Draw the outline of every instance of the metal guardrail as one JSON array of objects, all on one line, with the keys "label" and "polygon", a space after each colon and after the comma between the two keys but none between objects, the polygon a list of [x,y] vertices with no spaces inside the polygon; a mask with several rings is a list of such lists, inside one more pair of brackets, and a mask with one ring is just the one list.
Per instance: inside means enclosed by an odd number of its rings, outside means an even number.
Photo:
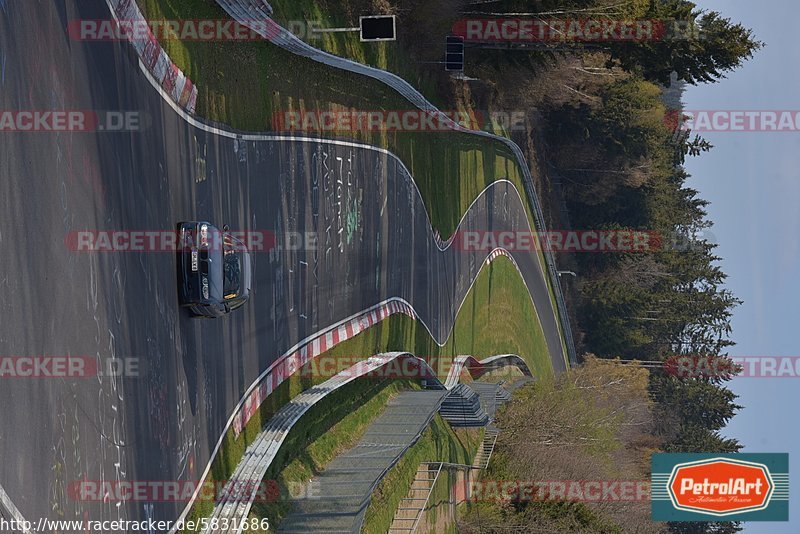
[{"label": "metal guardrail", "polygon": [[[412,358],[419,367],[434,378],[435,374],[425,361],[407,353],[387,353],[376,355],[356,364],[334,376],[320,385],[310,388],[291,400],[277,412],[255,440],[247,449],[235,472],[223,489],[223,499],[216,504],[204,533],[222,532],[218,529],[212,528],[212,524],[228,524],[231,528],[225,532],[239,534],[243,528],[233,529],[238,523],[232,519],[247,517],[257,495],[257,486],[253,482],[262,480],[293,426],[301,419],[303,415],[326,396],[352,381],[381,367],[398,358]],[[251,494],[233,491],[236,486]],[[445,386],[436,379],[440,386]],[[213,519],[221,520],[214,523]]]},{"label": "metal guardrail", "polygon": [[421,427],[422,430],[419,432],[396,458],[393,462],[384,469],[375,480],[368,490],[366,498],[362,501],[361,506],[362,511],[359,515],[356,525],[355,531],[359,532],[363,529],[364,517],[364,513],[371,501],[371,497],[377,487],[390,470],[396,466],[398,461],[404,455],[406,451],[417,443],[422,436],[422,434],[430,425],[438,411],[439,405],[437,404],[431,411],[425,423]]},{"label": "metal guardrail", "polygon": [[395,74],[349,60],[320,50],[306,43],[271,19],[271,7],[263,0],[217,0],[218,4],[234,19],[262,35],[266,39],[286,50],[324,64],[367,76],[380,81],[394,89],[419,109],[438,116],[439,120],[449,125],[453,130],[489,138],[502,142],[513,152],[524,178],[523,184],[531,202],[535,226],[539,231],[544,233],[546,242],[543,252],[547,266],[548,276],[555,295],[557,306],[556,314],[567,348],[570,365],[577,365],[577,356],[565,301],[559,278],[558,271],[550,245],[550,237],[546,230],[545,220],[531,174],[522,151],[519,146],[510,139],[487,132],[472,130],[462,127],[449,118],[406,81]]},{"label": "metal guardrail", "polygon": [[[509,354],[490,357],[483,360],[478,360],[471,356],[461,356],[457,357],[449,373],[444,385],[447,389],[451,389],[454,385],[458,383],[462,370],[465,368],[471,371],[476,368],[482,371],[486,369],[498,368],[508,365],[517,365],[523,373],[530,376],[530,371],[522,358],[517,355]],[[380,482],[392,468],[396,465],[395,461],[383,471],[369,490],[368,496],[363,503],[363,509],[365,510],[371,499],[372,494]],[[436,406],[429,416],[426,424],[421,432],[414,438],[409,446],[406,450],[415,444],[420,438],[424,429],[428,427],[438,411],[439,406]],[[357,531],[360,532],[363,526],[364,516],[362,512],[357,523]],[[472,366],[466,365],[471,362],[477,362],[478,366]]]},{"label": "metal guardrail", "polygon": [[[420,368],[420,375],[442,389],[450,389],[458,383],[462,370],[481,372],[491,369],[515,364],[525,374],[531,374],[523,359],[514,354],[498,355],[480,361],[471,356],[460,356],[456,358],[444,382],[439,380],[435,372],[424,360],[406,352],[392,352],[373,356],[341,372],[319,385],[308,389],[288,402],[275,414],[256,439],[247,449],[235,472],[223,489],[223,498],[216,503],[210,519],[227,520],[214,523],[233,526],[238,523],[231,519],[247,517],[257,495],[257,485],[252,482],[262,480],[292,428],[307,411],[326,396],[356,379],[384,366],[397,359],[408,359]],[[422,429],[428,427],[438,411],[439,405],[431,406],[431,411]],[[376,479],[370,489],[370,494],[380,481],[396,463],[392,463]],[[211,528],[212,520],[203,533],[222,532]],[[239,534],[242,530],[230,528],[227,533]],[[412,446],[421,436],[421,431],[408,446]],[[362,504],[364,509],[369,503],[369,495]],[[238,492],[231,488],[245,488]],[[363,513],[359,520],[359,526],[363,519]]]}]

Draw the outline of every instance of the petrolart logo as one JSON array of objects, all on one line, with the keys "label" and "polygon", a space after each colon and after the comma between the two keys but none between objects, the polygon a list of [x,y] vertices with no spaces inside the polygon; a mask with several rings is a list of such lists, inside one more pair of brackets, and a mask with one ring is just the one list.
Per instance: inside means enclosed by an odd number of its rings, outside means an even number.
[{"label": "petrolart logo", "polygon": [[653,521],[788,521],[788,454],[744,454],[654,454],[652,460],[652,503]]}]

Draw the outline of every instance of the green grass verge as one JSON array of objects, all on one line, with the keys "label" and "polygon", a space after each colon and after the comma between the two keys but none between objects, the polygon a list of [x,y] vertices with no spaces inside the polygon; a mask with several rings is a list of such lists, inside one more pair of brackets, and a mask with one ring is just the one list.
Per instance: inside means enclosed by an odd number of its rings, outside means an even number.
[{"label": "green grass verge", "polygon": [[[511,261],[501,256],[482,270],[464,301],[449,337],[443,346],[439,346],[421,324],[403,315],[392,316],[328,351],[325,355],[351,364],[355,355],[366,357],[373,354],[391,351],[409,351],[421,357],[433,357],[446,362],[459,355],[472,355],[479,359],[498,354],[513,353],[523,358],[538,379],[549,379],[554,375],[546,341],[528,290]],[[441,369],[440,378],[445,379],[448,368]]]},{"label": "green grass verge", "polygon": [[[455,430],[437,414],[429,427],[423,434],[417,443],[413,445],[387,474],[373,493],[371,502],[366,511],[362,534],[383,534],[388,531],[400,501],[407,495],[420,463],[428,461],[437,461],[470,465],[475,455],[482,438],[482,430],[472,429],[463,429]],[[439,507],[448,497],[445,490],[449,493],[449,480],[450,474],[443,470],[441,475],[442,479],[438,481],[433,493],[431,504]]]},{"label": "green grass verge", "polygon": [[[398,391],[419,388],[418,382],[411,380],[379,380],[357,379],[328,395],[316,404],[303,416],[302,423],[293,427],[264,478],[278,484],[281,498],[271,502],[254,504],[252,516],[268,518],[274,527],[289,509],[290,501],[286,500],[290,486],[296,488],[298,484],[307,481],[339,453],[355,444],[363,434],[371,421],[382,413],[388,400]],[[224,481],[230,478],[242,457],[246,448],[259,434],[263,423],[279,408],[280,399],[287,403],[286,391],[292,391],[292,397],[300,393],[296,387],[301,381],[293,378],[280,386],[281,394],[269,397],[259,410],[259,416],[252,418],[239,438],[235,438],[232,431],[226,436],[225,444],[212,465],[209,481]],[[200,500],[195,503],[187,519],[200,526],[199,518],[211,516],[214,504],[212,500]],[[317,379],[312,382],[320,382],[325,380]]]},{"label": "green grass verge", "polygon": [[[287,111],[310,110],[411,110],[411,105],[398,93],[376,80],[317,63],[285,51],[265,41],[250,42],[236,41],[211,42],[168,40],[161,43],[173,60],[198,86],[197,114],[240,130],[261,131],[273,129],[273,114]],[[418,185],[434,227],[445,237],[453,233],[464,211],[485,187],[498,179],[506,178],[513,182],[525,197],[521,171],[510,149],[498,141],[458,132],[353,132],[348,137],[391,150],[406,164]],[[215,3],[206,0],[138,0],[144,14],[150,20],[177,19],[228,18]],[[348,47],[354,50],[360,46],[364,55],[371,44],[351,43]],[[530,223],[533,228],[533,218],[528,210]]]},{"label": "green grass verge", "polygon": [[[451,336],[443,347],[439,347],[420,323],[401,315],[392,316],[329,350],[319,357],[352,362],[355,357],[361,358],[387,351],[407,351],[424,356],[435,356],[441,359],[451,359],[460,354],[470,354],[480,358],[502,353],[517,353],[526,361],[537,378],[547,380],[553,377],[553,373],[544,336],[528,292],[512,263],[507,258],[499,258],[482,270],[468,295],[458,316]],[[297,372],[279,386],[262,404],[237,438],[232,428],[226,433],[219,454],[213,459],[209,477],[211,481],[223,481],[229,479],[242,457],[247,446],[254,441],[267,421],[289,400],[304,390],[326,380],[328,376],[306,376]],[[193,506],[188,518],[194,520],[209,516],[213,509],[213,501],[199,501]],[[285,466],[276,461],[274,469],[282,470]],[[323,408],[336,405],[325,401]],[[303,428],[309,425],[303,420]]]},{"label": "green grass verge", "polygon": [[[271,130],[273,113],[292,110],[367,109],[388,110],[409,109],[409,103],[395,91],[372,79],[326,66],[294,55],[266,42],[207,42],[168,40],[162,44],[173,59],[199,87],[197,115],[243,130],[260,131]],[[523,198],[527,198],[523,184],[523,174],[510,150],[500,142],[456,132],[438,133],[354,133],[353,138],[390,150],[402,160],[414,177],[434,227],[444,238],[452,234],[466,209],[483,189],[496,180],[506,178],[516,186]],[[329,34],[323,40],[314,43],[331,52],[396,72],[418,84],[426,80],[397,43],[361,43],[351,34]],[[226,14],[210,0],[137,0],[148,19],[182,19],[227,18]],[[281,20],[321,20],[331,22],[331,26],[346,21],[339,13],[344,11],[340,2],[330,9],[324,0],[278,0],[272,4]],[[529,201],[524,204],[531,228],[536,228]],[[546,276],[556,315],[557,309],[550,279]],[[538,260],[546,273],[546,265],[540,252]]]},{"label": "green grass verge", "polygon": [[[272,116],[279,112],[299,110],[399,110],[411,107],[407,101],[383,83],[301,58],[265,42],[185,42],[172,40],[161,43],[174,61],[199,87],[197,114],[240,130],[261,131],[272,129]],[[473,353],[478,358],[509,351],[523,356],[539,378],[552,375],[546,344],[528,294],[514,268],[503,259],[492,266],[486,280],[482,275],[467,300],[461,313],[447,345],[439,348],[425,330],[408,318],[395,317],[332,350],[343,354],[367,356],[388,350],[409,350],[417,354],[442,357]],[[356,139],[391,150],[407,165],[418,186],[434,227],[444,237],[453,233],[465,210],[486,186],[503,177],[511,180],[525,197],[521,170],[509,149],[500,142],[461,133],[363,133],[353,135]],[[231,431],[225,436],[223,447],[212,466],[211,479],[224,480],[230,476],[247,446],[255,439],[263,425],[289,399],[318,381],[293,377],[274,391],[237,439]],[[413,81],[413,64],[389,44],[365,45],[345,36],[340,44],[335,38],[322,47],[396,72]],[[227,17],[217,5],[209,0],[137,0],[148,19],[190,19]],[[312,2],[284,0],[275,4],[288,15],[311,8],[303,17],[310,20],[323,14]],[[214,503],[203,501],[193,508],[190,518],[208,516]],[[535,228],[529,204],[525,202],[530,225]]]},{"label": "green grass verge", "polygon": [[367,378],[356,380],[331,394],[311,409],[303,419],[303,423],[294,427],[290,432],[285,443],[265,476],[266,480],[276,481],[280,489],[281,498],[272,502],[256,503],[251,512],[252,517],[268,518],[272,527],[276,526],[291,509],[290,488],[305,484],[339,454],[356,445],[372,421],[383,413],[389,399],[401,390],[419,389],[419,383],[409,380],[378,380]]},{"label": "green grass verge", "polygon": [[[368,43],[361,43],[359,32],[316,33],[312,37],[308,31],[301,38],[313,46],[329,53],[394,73],[408,80],[414,80],[418,90],[439,107],[447,105],[439,99],[437,87],[447,77],[439,67],[435,70],[420,68],[420,61],[440,60],[444,45],[444,36],[452,26],[452,22],[440,16],[436,20],[436,31],[441,34],[442,50],[431,50],[422,57],[411,54],[400,45],[407,37],[404,33],[404,22],[408,23],[408,15],[418,18],[425,15],[420,12],[428,7],[421,3],[413,14],[400,15],[400,24],[398,40]],[[291,20],[295,24],[302,21],[298,28],[302,30],[304,25],[308,28],[309,24],[327,28],[358,27],[358,15],[365,15],[361,0],[274,0],[270,2],[274,10],[273,18],[286,28]]]},{"label": "green grass verge", "polygon": [[432,354],[441,357],[469,354],[481,359],[496,354],[511,353],[521,355],[537,378],[547,378],[552,376],[553,371],[545,338],[529,293],[515,267],[507,258],[501,257],[493,262],[481,272],[463,304],[450,337],[442,348],[433,343],[427,343],[427,352],[422,352],[418,345],[417,354]]}]

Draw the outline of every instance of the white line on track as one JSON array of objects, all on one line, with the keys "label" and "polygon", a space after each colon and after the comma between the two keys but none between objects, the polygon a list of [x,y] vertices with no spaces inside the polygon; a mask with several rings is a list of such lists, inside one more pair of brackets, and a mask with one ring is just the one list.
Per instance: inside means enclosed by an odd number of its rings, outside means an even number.
[{"label": "white line on track", "polygon": [[[7,511],[7,513],[11,516],[11,520],[15,521],[18,526],[23,525],[26,523],[24,518],[9,497],[5,491],[0,485],[0,506]],[[25,534],[31,534],[31,530],[24,528],[18,529]]]},{"label": "white line on track", "polygon": [[[256,141],[278,141],[301,142],[336,145],[374,151],[384,154],[393,159],[405,172],[416,189],[418,197],[422,198],[419,189],[410,172],[399,158],[391,152],[383,148],[347,141],[307,137],[264,134],[241,134],[210,125],[190,115],[176,104],[155,80],[141,61],[139,61],[140,70],[166,103],[189,124],[204,131],[232,139]],[[245,392],[231,414],[210,456],[206,466],[199,480],[205,480],[210,470],[212,461],[221,448],[225,435],[231,427],[236,415],[241,409],[249,396],[273,368],[310,341],[329,331],[333,330],[353,319],[393,301],[405,303],[414,310],[418,320],[438,345],[443,347],[456,323],[451,324],[447,336],[440,342],[427,324],[416,312],[413,306],[402,298],[394,297],[380,302],[373,306],[350,316],[305,338],[287,351],[260,375]],[[524,207],[522,198],[514,183],[506,179],[500,179],[486,186],[465,211],[453,235],[455,236],[472,207],[490,188],[505,184],[509,184]],[[487,263],[483,261],[457,309],[456,318],[478,277]],[[179,523],[186,518],[201,488],[199,485],[192,498],[178,518]],[[452,243],[452,238],[443,246],[437,238],[436,244],[440,251],[448,250]],[[522,276],[520,277],[528,292],[532,306],[536,309],[530,289]],[[511,261],[519,273],[519,268],[510,253],[504,249],[495,249],[504,251]],[[429,214],[424,210],[431,234],[433,231]],[[532,232],[527,215],[525,221],[527,229]],[[545,277],[541,270],[541,264],[537,261],[540,276]],[[554,350],[562,350],[561,345]]]},{"label": "white line on track", "polygon": [[[359,143],[337,140],[294,136],[238,133],[210,125],[190,115],[178,105],[172,99],[155,80],[141,61],[137,59],[141,71],[165,102],[185,121],[196,128],[222,137],[247,141],[283,141],[331,144],[368,150],[386,154],[399,164],[408,176],[421,198],[418,187],[410,172],[397,156],[385,149]],[[392,301],[401,301],[413,309],[413,305],[398,297],[383,301],[368,309],[353,315],[304,339],[287,352],[257,378],[246,391],[232,413],[216,444],[200,480],[204,480],[210,471],[211,461],[216,455],[221,447],[225,435],[231,426],[236,415],[249,395],[274,366],[287,356],[293,353],[310,340],[345,323],[350,320]],[[504,182],[512,187],[523,206],[521,195],[513,183],[505,179],[496,181],[486,186],[465,211],[457,227],[458,229],[474,204],[492,187]],[[23,521],[23,517],[0,485],[0,503],[16,519]],[[445,344],[455,324],[451,324],[449,332],[444,341],[440,343],[433,334],[428,326],[414,310],[418,321],[424,326],[435,342],[441,346]],[[472,281],[456,312],[456,317],[480,273],[488,263],[484,261]],[[201,487],[199,485],[194,496],[179,517],[178,522],[185,519]],[[452,243],[452,239],[442,246],[437,238],[435,243],[441,252],[448,249]],[[504,251],[519,272],[518,266],[509,252],[504,249],[495,249]],[[116,14],[109,0],[105,0],[115,20]],[[424,209],[429,227],[433,231],[429,215]],[[533,296],[522,277],[534,307]],[[525,216],[527,229],[531,230],[529,221]],[[545,275],[539,270],[540,276]]]}]

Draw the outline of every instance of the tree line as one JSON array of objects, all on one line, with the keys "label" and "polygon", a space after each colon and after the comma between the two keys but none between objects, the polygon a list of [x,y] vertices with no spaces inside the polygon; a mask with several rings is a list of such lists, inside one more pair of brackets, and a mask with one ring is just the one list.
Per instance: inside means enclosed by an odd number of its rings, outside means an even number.
[{"label": "tree line", "polygon": [[[542,119],[539,129],[547,147],[546,160],[561,183],[571,226],[576,229],[647,230],[662,236],[659,248],[646,253],[576,254],[578,276],[577,325],[583,351],[608,359],[663,361],[677,353],[725,358],[732,344],[731,316],[741,302],[725,285],[727,276],[720,266],[706,210],[708,203],[687,182],[686,157],[698,157],[713,148],[706,139],[680,128],[681,96],[686,85],[718,82],[763,47],[750,30],[713,11],[702,11],[690,0],[505,0],[491,3],[472,2],[464,6],[466,16],[524,16],[578,18],[617,18],[685,21],[693,30],[692,35],[640,41],[604,42],[590,48],[570,43],[527,50],[476,50],[481,74],[499,86],[502,80],[530,80],[529,89],[495,89],[500,99],[525,101]],[[725,383],[733,375],[680,377],[656,370],[650,373],[649,392],[654,404],[654,431],[664,452],[738,452],[743,445],[720,432],[741,407]],[[671,532],[735,532],[741,529],[735,522],[669,524]]]}]

